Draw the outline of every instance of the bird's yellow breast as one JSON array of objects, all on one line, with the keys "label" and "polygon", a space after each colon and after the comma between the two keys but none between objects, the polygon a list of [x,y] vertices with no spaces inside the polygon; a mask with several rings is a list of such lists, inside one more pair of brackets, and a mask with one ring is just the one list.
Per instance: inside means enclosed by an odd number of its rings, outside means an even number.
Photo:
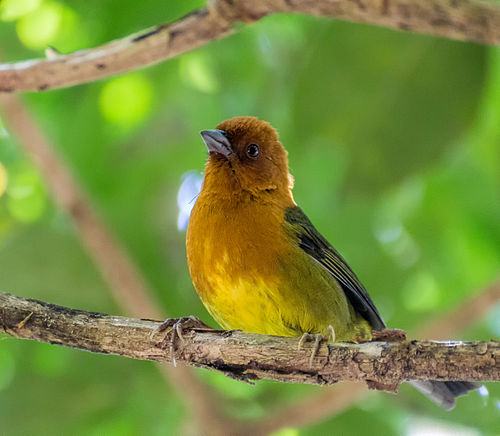
[{"label": "bird's yellow breast", "polygon": [[187,246],[188,264],[194,285],[204,304],[219,324],[225,328],[240,329],[251,332],[281,335],[294,335],[280,320],[280,308],[286,304],[278,290],[280,267],[279,263],[280,255],[287,249],[282,230],[279,224],[284,218],[271,207],[245,199],[240,202],[220,204],[212,199],[207,200],[201,195],[192,212],[187,234]]},{"label": "bird's yellow breast", "polygon": [[257,202],[250,197],[238,201],[220,202],[202,193],[193,210],[187,232],[187,246],[188,264],[194,286],[208,310],[221,326],[228,329],[241,329],[248,332],[286,336],[298,336],[304,332],[325,333],[330,325],[334,327],[338,340],[351,340],[366,336],[371,329],[353,311],[337,281],[318,264],[299,248],[297,243],[286,231],[284,219],[285,207],[273,203]]}]

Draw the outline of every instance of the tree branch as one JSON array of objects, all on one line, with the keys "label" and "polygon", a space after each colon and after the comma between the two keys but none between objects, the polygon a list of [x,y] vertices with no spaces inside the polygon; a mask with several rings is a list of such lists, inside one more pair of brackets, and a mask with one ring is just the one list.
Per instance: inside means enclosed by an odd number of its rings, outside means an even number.
[{"label": "tree branch", "polygon": [[376,25],[396,29],[444,37],[452,39],[498,45],[500,41],[500,6],[492,2],[476,0],[262,0],[209,0],[207,8],[196,10],[175,22],[168,24],[163,24],[91,49],[80,50],[63,56],[52,50],[47,54],[47,58],[0,65],[0,92],[29,91],[39,91],[66,87],[89,82],[155,64],[232,34],[236,23],[240,22],[253,23],[268,15],[279,13],[302,14]]},{"label": "tree branch", "polygon": [[21,298],[5,293],[0,293],[0,323],[4,331],[11,336],[77,348],[97,353],[114,354],[136,359],[163,362],[182,361],[188,365],[213,369],[235,378],[245,380],[269,379],[284,382],[302,383],[322,385],[333,384],[339,381],[364,381],[372,388],[394,391],[401,382],[411,380],[433,380],[500,381],[500,342],[411,341],[352,343],[339,343],[322,347],[310,366],[311,346],[298,350],[298,338],[287,338],[245,333],[238,331],[226,331],[206,329],[190,329],[185,331],[182,339],[178,339],[174,347],[162,345],[165,334],[156,332],[161,322],[108,315],[71,309],[30,299]]}]

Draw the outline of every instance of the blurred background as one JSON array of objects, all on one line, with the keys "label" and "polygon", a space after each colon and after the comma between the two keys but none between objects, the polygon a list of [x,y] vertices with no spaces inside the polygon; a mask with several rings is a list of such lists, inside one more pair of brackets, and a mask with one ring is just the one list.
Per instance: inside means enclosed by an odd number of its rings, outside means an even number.
[{"label": "blurred background", "polygon": [[[358,274],[390,327],[416,331],[480,292],[500,275],[500,49],[304,16],[271,16],[225,39],[150,68],[90,84],[59,90],[21,96],[29,111],[90,198],[95,209],[125,247],[143,275],[162,315],[178,317],[193,314],[215,327],[192,287],[185,260],[186,211],[192,203],[207,154],[198,131],[213,128],[222,120],[238,115],[254,115],[276,126],[289,153],[291,173],[296,177],[294,197],[323,235],[337,247]],[[152,363],[90,353],[3,337],[0,343],[0,433],[7,435],[50,434],[119,435],[183,433],[189,415],[182,400]],[[123,314],[93,260],[85,250],[70,217],[54,205],[43,178],[14,136],[0,120],[0,290],[85,310]],[[3,62],[43,57],[47,45],[64,52],[95,46],[156,24],[171,21],[205,4],[201,1],[122,1],[4,0],[0,5],[0,49]],[[453,412],[445,412],[405,385],[398,396],[372,392],[341,413],[302,428],[288,427],[276,433],[284,436],[328,434],[355,435],[498,435],[500,424],[500,384],[486,383],[483,389],[459,400]],[[226,402],[225,412],[241,419],[260,419],[302,398],[322,392],[322,388],[261,382],[252,387],[200,369],[195,376],[212,386]],[[500,305],[492,305],[478,323],[468,323],[450,339],[488,340],[500,336]]]}]

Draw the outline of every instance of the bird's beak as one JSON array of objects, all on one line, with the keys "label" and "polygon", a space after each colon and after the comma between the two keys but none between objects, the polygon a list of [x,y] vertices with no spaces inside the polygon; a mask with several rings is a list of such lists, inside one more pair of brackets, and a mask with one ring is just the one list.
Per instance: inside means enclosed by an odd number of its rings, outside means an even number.
[{"label": "bird's beak", "polygon": [[214,152],[222,155],[228,157],[233,153],[231,145],[225,134],[223,130],[214,129],[212,130],[205,130],[200,132],[201,135],[209,151],[210,152]]}]

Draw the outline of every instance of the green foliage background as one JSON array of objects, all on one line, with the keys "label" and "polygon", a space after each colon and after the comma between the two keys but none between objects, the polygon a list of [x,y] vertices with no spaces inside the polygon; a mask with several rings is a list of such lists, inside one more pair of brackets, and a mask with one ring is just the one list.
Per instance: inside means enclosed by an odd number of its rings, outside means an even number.
[{"label": "green foliage background", "polygon": [[[176,197],[182,175],[190,170],[202,171],[206,153],[198,132],[235,115],[255,115],[274,124],[289,152],[291,170],[296,179],[295,198],[321,232],[342,252],[360,276],[390,326],[410,330],[447,311],[498,277],[500,266],[500,50],[494,48],[303,16],[271,16],[231,37],[145,70],[83,86],[23,96],[32,112],[91,197],[99,212],[128,248],[168,316],[196,315],[214,326],[193,289],[185,262],[184,233],[178,231]],[[181,433],[185,426],[185,411],[153,364],[3,338],[0,342],[0,433],[8,435],[47,434],[120,435]],[[3,128],[0,139],[0,162],[8,177],[7,189],[0,198],[0,289],[17,294],[92,311],[120,313],[104,282],[83,249],[67,216],[54,207],[35,168]],[[171,21],[201,5],[203,1],[100,1],[5,0],[0,6],[0,42],[3,59],[11,61],[43,56],[43,48],[51,44],[63,52],[94,46],[161,22]],[[446,413],[406,386],[397,397],[376,392],[346,412],[307,429],[289,429],[285,434],[397,435],[419,430],[421,424],[450,426],[455,433],[463,426],[467,434],[495,435],[500,427],[500,386],[488,383],[489,396],[469,395],[452,412]],[[231,414],[254,419],[319,390],[314,387],[260,383],[253,388],[201,370],[198,375],[231,399]],[[500,306],[494,307],[478,325],[463,331],[457,338],[486,340],[500,335]]]}]

